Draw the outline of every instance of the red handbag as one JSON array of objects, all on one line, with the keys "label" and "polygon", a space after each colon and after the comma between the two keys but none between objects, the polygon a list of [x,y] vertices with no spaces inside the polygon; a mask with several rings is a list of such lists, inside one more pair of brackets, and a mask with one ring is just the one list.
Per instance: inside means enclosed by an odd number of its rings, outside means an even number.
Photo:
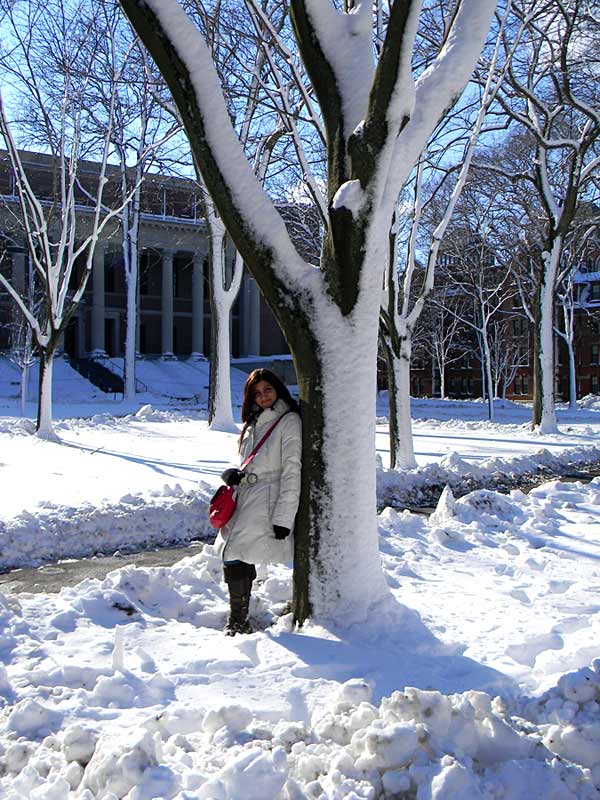
[{"label": "red handbag", "polygon": [[209,521],[212,527],[217,528],[221,528],[231,519],[236,507],[235,490],[233,486],[221,485],[211,499],[209,506]]},{"label": "red handbag", "polygon": [[[209,522],[212,527],[219,529],[226,525],[233,515],[237,504],[234,486],[223,485],[219,487],[211,499],[209,505]],[[271,426],[239,468],[243,471],[251,462],[261,447],[281,420],[288,412],[284,412]]]}]

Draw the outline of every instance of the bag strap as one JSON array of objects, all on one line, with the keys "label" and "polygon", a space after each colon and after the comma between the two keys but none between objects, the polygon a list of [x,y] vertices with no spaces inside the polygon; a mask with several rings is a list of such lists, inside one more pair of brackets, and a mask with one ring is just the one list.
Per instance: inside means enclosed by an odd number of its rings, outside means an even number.
[{"label": "bag strap", "polygon": [[242,470],[246,468],[251,462],[259,450],[265,442],[276,427],[286,414],[291,413],[288,411],[286,411],[271,425],[267,431],[242,464],[240,468]]}]

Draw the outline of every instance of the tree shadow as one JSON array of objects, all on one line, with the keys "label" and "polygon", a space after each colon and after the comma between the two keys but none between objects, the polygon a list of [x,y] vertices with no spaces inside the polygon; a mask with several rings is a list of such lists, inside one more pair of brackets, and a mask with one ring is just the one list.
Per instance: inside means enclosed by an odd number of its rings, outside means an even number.
[{"label": "tree shadow", "polygon": [[321,679],[343,682],[353,678],[365,679],[373,686],[373,702],[378,703],[382,697],[410,686],[426,690],[437,690],[446,694],[475,690],[508,697],[520,694],[520,689],[513,679],[501,672],[463,655],[464,647],[459,645],[445,645],[431,633],[416,612],[390,598],[380,619],[373,623],[371,614],[364,630],[356,626],[345,631],[331,626],[316,629],[311,623],[303,630],[291,633],[268,634],[282,647],[294,654],[302,663],[292,669],[292,675],[299,678],[316,680]]}]

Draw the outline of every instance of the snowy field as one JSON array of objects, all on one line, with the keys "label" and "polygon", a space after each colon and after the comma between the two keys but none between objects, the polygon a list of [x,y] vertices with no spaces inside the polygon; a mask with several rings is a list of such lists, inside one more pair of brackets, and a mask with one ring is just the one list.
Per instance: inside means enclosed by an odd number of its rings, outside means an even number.
[{"label": "snowy field", "polygon": [[[212,547],[169,568],[124,568],[53,595],[0,595],[0,798],[43,800],[266,800],[415,798],[419,800],[555,800],[598,797],[600,775],[600,479],[589,484],[549,482],[526,495],[516,489],[506,496],[480,489],[456,501],[447,491],[431,518],[387,508],[379,517],[382,561],[390,591],[389,601],[365,621],[346,620],[343,630],[307,625],[301,633],[294,631],[286,608],[291,592],[289,569],[261,569],[250,611],[256,634],[229,639],[222,634],[227,611],[226,589]],[[235,435],[208,431],[204,412],[153,406],[118,418],[116,406],[88,401],[88,419],[73,419],[73,405],[56,404],[60,445],[34,440],[16,417],[16,407],[6,400],[0,416],[0,557],[4,566],[188,539],[206,532],[205,505],[223,467],[235,460]],[[377,447],[383,463],[378,473],[380,492],[419,494],[430,480],[531,473],[540,462],[556,469],[600,456],[600,413],[591,401],[577,412],[559,411],[560,435],[535,437],[527,428],[529,409],[507,403],[490,425],[482,403],[415,401],[413,408],[420,471],[403,475],[388,470],[384,397],[380,398]]]}]

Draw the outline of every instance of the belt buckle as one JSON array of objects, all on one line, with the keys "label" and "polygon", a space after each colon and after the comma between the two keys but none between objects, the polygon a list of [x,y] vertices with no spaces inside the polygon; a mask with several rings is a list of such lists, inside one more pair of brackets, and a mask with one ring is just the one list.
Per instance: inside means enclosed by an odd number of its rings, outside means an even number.
[{"label": "belt buckle", "polygon": [[258,476],[254,473],[246,473],[246,481],[249,485],[253,485],[257,483],[258,479]]}]

